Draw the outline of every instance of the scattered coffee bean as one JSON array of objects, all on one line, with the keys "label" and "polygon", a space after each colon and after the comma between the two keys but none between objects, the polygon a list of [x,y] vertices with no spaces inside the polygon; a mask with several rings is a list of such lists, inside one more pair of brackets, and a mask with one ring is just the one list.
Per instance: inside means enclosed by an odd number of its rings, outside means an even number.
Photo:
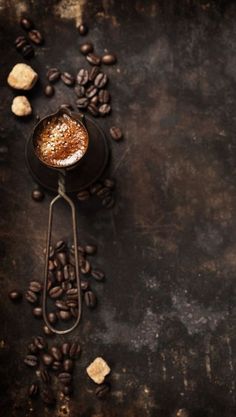
[{"label": "scattered coffee bean", "polygon": [[68,311],[60,310],[59,312],[59,316],[61,320],[67,321],[67,320],[71,319],[71,315],[70,311]]},{"label": "scattered coffee bean", "polygon": [[180,408],[182,409],[178,409],[174,415],[174,417],[190,417],[189,411],[185,408]]},{"label": "scattered coffee bean", "polygon": [[63,289],[61,287],[57,286],[55,288],[54,286],[51,290],[50,288],[49,295],[50,297],[54,299],[57,298],[59,298],[63,293]]},{"label": "scattered coffee bean", "polygon": [[86,244],[84,250],[85,248],[85,253],[88,255],[94,255],[97,251],[97,246],[92,244]]},{"label": "scattered coffee bean", "polygon": [[99,74],[100,71],[98,67],[95,66],[93,67],[89,70],[89,81],[93,82],[98,74]]},{"label": "scattered coffee bean", "polygon": [[90,98],[90,99],[96,95],[98,90],[97,89],[95,86],[91,85],[86,91],[86,97]]},{"label": "scattered coffee bean", "polygon": [[32,46],[33,45],[27,44],[23,47],[22,46],[22,50],[21,50],[23,57],[29,59],[33,57],[34,55],[34,50]]},{"label": "scattered coffee bean", "polygon": [[66,72],[65,72],[61,74],[61,79],[65,85],[70,86],[71,86],[75,83],[75,79],[70,73]]},{"label": "scattered coffee bean", "polygon": [[65,282],[62,282],[61,286],[64,291],[68,291],[67,290],[72,288],[72,286],[71,282],[67,281],[63,281]]},{"label": "scattered coffee bean", "polygon": [[95,294],[91,291],[86,291],[84,294],[85,303],[88,308],[94,308],[96,306],[97,300]]},{"label": "scattered coffee bean", "polygon": [[104,186],[112,190],[115,188],[115,184],[116,184],[114,179],[113,179],[108,178],[103,181]]},{"label": "scattered coffee bean", "polygon": [[60,361],[54,361],[52,365],[52,369],[55,371],[59,371],[60,370],[62,365]]},{"label": "scattered coffee bean", "polygon": [[82,291],[87,291],[89,287],[89,285],[88,281],[82,280],[81,279],[81,283],[80,281]]},{"label": "scattered coffee bean", "polygon": [[63,373],[59,373],[58,378],[61,383],[65,385],[69,385],[71,383],[72,377],[70,373],[68,372],[61,372]]},{"label": "scattered coffee bean", "polygon": [[29,290],[34,292],[37,293],[41,292],[42,288],[42,286],[40,282],[38,281],[31,281],[29,285]]},{"label": "scattered coffee bean", "polygon": [[90,103],[95,104],[93,105],[97,106],[99,99],[98,101],[98,96],[96,95],[94,96],[90,99]]},{"label": "scattered coffee bean", "polygon": [[93,184],[90,188],[90,192],[92,195],[97,194],[98,191],[102,188],[102,184],[100,183],[97,183]]},{"label": "scattered coffee bean", "polygon": [[19,36],[16,38],[14,43],[17,50],[19,51],[23,50],[21,49],[28,44],[27,39],[26,40],[25,36]]},{"label": "scattered coffee bean", "polygon": [[83,265],[80,269],[81,273],[85,275],[89,273],[91,269],[91,266],[88,260],[86,260]]},{"label": "scattered coffee bean", "polygon": [[29,397],[34,398],[32,397],[36,397],[39,392],[39,388],[38,384],[34,383],[29,387],[28,392]]},{"label": "scattered coffee bean", "polygon": [[42,308],[40,307],[35,307],[33,310],[33,315],[38,318],[41,318],[42,316]]},{"label": "scattered coffee bean", "polygon": [[99,108],[99,112],[101,116],[104,116],[110,113],[111,112],[111,108],[110,105],[105,103],[106,104],[102,104]]},{"label": "scattered coffee bean", "polygon": [[69,264],[68,264],[64,266],[63,270],[64,278],[65,280],[69,280],[70,276],[70,268]]},{"label": "scattered coffee bean", "polygon": [[70,289],[66,291],[66,295],[72,297],[70,296],[74,296],[77,297],[78,293],[78,289],[77,288],[73,288],[71,289]]},{"label": "scattered coffee bean", "polygon": [[83,201],[87,200],[90,196],[90,195],[89,191],[85,190],[81,191],[77,194],[77,196],[78,200]]},{"label": "scattered coffee bean", "polygon": [[48,314],[48,320],[50,324],[55,324],[57,321],[57,317],[55,313],[51,312]]},{"label": "scattered coffee bean", "polygon": [[62,266],[60,261],[59,258],[55,258],[53,262],[54,262],[54,267],[55,265],[56,270],[61,270]]},{"label": "scattered coffee bean", "polygon": [[83,36],[87,34],[88,32],[88,26],[85,24],[83,23],[79,25],[78,28],[79,34]]},{"label": "scattered coffee bean", "polygon": [[32,304],[35,304],[37,301],[37,295],[33,292],[29,290],[25,293],[25,297],[28,302]]},{"label": "scattered coffee bean", "polygon": [[67,299],[66,304],[70,309],[71,312],[71,309],[76,308],[77,308],[78,304],[79,303],[75,300],[68,300]]},{"label": "scattered coffee bean", "polygon": [[117,59],[115,55],[113,54],[104,54],[102,57],[102,63],[106,65],[111,65],[116,63]]},{"label": "scattered coffee bean", "polygon": [[33,21],[32,23],[31,19],[24,17],[22,17],[20,21],[20,23],[23,29],[27,30],[27,31],[33,28],[34,26]]},{"label": "scattered coffee bean", "polygon": [[29,345],[28,343],[28,350],[30,353],[36,355],[34,354],[38,354],[38,348],[34,343],[30,343]]},{"label": "scattered coffee bean", "polygon": [[60,105],[61,110],[62,109],[65,109],[69,111],[73,111],[73,106],[71,104],[67,103],[64,103]]},{"label": "scattered coffee bean", "polygon": [[60,76],[61,75],[59,70],[56,68],[50,68],[47,72],[46,76],[49,82],[52,83],[57,82],[55,81],[59,80]]},{"label": "scattered coffee bean", "polygon": [[44,389],[41,395],[42,399],[44,403],[50,406],[54,404],[56,401],[56,400],[52,391],[50,390],[52,389]]},{"label": "scattered coffee bean", "polygon": [[52,346],[50,350],[51,352],[51,354],[56,361],[61,361],[62,359],[62,354],[59,348],[55,346]]},{"label": "scattered coffee bean", "polygon": [[69,354],[70,348],[70,344],[67,342],[66,342],[62,344],[61,350],[64,356],[70,355]]},{"label": "scattered coffee bean", "polygon": [[80,355],[81,351],[81,347],[80,347],[79,343],[75,342],[73,342],[70,347],[69,356],[71,359],[75,359],[76,358]]},{"label": "scattered coffee bean", "polygon": [[67,250],[67,245],[65,241],[64,240],[60,240],[56,242],[55,249],[56,252],[59,252]]},{"label": "scattered coffee bean", "polygon": [[108,90],[102,89],[101,89],[98,94],[98,99],[100,103],[104,104],[109,102],[110,100],[110,94]]},{"label": "scattered coffee bean", "polygon": [[96,280],[99,281],[103,281],[105,277],[105,276],[104,272],[96,269],[93,269],[91,272],[92,277]]},{"label": "scattered coffee bean", "polygon": [[49,84],[45,86],[44,91],[45,96],[50,97],[52,97],[54,95],[55,91],[54,87],[50,84]]},{"label": "scattered coffee bean", "polygon": [[99,56],[95,54],[91,53],[88,53],[86,56],[87,61],[92,65],[97,66],[99,66],[101,64],[101,60]]},{"label": "scattered coffee bean", "polygon": [[85,93],[85,87],[81,85],[79,85],[75,87],[74,90],[78,98],[80,98],[84,97]]},{"label": "scattered coffee bean", "polygon": [[106,383],[100,385],[96,388],[95,393],[95,394],[99,399],[103,399],[110,391],[110,384]]},{"label": "scattered coffee bean", "polygon": [[47,347],[47,343],[43,337],[41,336],[36,336],[35,338],[34,336],[33,342],[34,340],[34,345],[40,350],[46,349]]},{"label": "scattered coffee bean", "polygon": [[82,69],[78,72],[77,77],[77,83],[81,86],[85,85],[86,83],[87,85],[88,79],[88,70]]},{"label": "scattered coffee bean", "polygon": [[123,134],[120,128],[114,126],[110,128],[110,134],[113,140],[118,141],[122,139],[123,138]]},{"label": "scattered coffee bean", "polygon": [[95,117],[97,117],[99,115],[99,111],[96,105],[92,103],[91,102],[88,106],[88,109],[89,113]]},{"label": "scattered coffee bean", "polygon": [[42,360],[44,364],[44,365],[49,366],[52,364],[53,360],[53,358],[50,354],[46,353],[42,355]]},{"label": "scattered coffee bean", "polygon": [[53,334],[53,332],[47,327],[49,326],[44,325],[43,328],[43,332],[44,330],[45,335],[50,336],[54,335]]},{"label": "scattered coffee bean", "polygon": [[70,359],[65,359],[63,363],[63,368],[65,372],[71,372],[74,366],[74,364],[72,360]]},{"label": "scattered coffee bean", "polygon": [[43,42],[43,37],[41,33],[37,30],[33,29],[28,32],[28,36],[31,41],[35,44],[37,45],[41,45]]},{"label": "scattered coffee bean", "polygon": [[56,300],[55,304],[57,308],[61,310],[68,311],[69,309],[65,302],[66,301],[60,300]]},{"label": "scattered coffee bean", "polygon": [[77,320],[78,314],[78,308],[71,308],[70,310],[72,317],[76,318]]},{"label": "scattered coffee bean", "polygon": [[64,279],[64,275],[62,270],[57,270],[56,273],[56,279],[58,283],[62,283]]},{"label": "scattered coffee bean", "polygon": [[114,208],[115,202],[114,198],[110,195],[111,196],[106,196],[102,201],[102,205],[108,209],[112,208],[113,206]]},{"label": "scattered coffee bean", "polygon": [[106,188],[108,187],[103,187],[97,192],[97,196],[100,198],[107,197],[109,194],[110,196],[110,189]]},{"label": "scattered coffee bean", "polygon": [[27,355],[24,360],[24,362],[27,366],[32,367],[36,367],[38,364],[38,358],[34,355]]},{"label": "scattered coffee bean", "polygon": [[59,260],[61,265],[64,266],[65,266],[67,261],[67,257],[65,252],[59,252],[57,253],[57,257]]},{"label": "scattered coffee bean", "polygon": [[80,99],[76,100],[76,106],[80,109],[86,109],[89,103],[89,99],[85,97],[81,97],[83,98],[78,98]]},{"label": "scattered coffee bean", "polygon": [[46,384],[50,383],[51,379],[49,374],[47,370],[45,369],[41,369],[39,373],[41,379],[44,384]]},{"label": "scattered coffee bean", "polygon": [[44,195],[43,191],[39,189],[36,189],[32,191],[32,199],[35,201],[39,202],[43,200],[44,199]]},{"label": "scattered coffee bean", "polygon": [[84,55],[88,55],[86,54],[92,53],[94,48],[93,49],[93,44],[91,42],[87,42],[80,45],[80,52]]},{"label": "scattered coffee bean", "polygon": [[19,302],[22,298],[22,293],[16,290],[13,290],[9,292],[8,296],[11,301],[15,302]]},{"label": "scattered coffee bean", "polygon": [[94,81],[94,85],[98,88],[100,89],[104,87],[107,83],[108,82],[108,78],[106,74],[101,72],[96,76],[96,77]]}]

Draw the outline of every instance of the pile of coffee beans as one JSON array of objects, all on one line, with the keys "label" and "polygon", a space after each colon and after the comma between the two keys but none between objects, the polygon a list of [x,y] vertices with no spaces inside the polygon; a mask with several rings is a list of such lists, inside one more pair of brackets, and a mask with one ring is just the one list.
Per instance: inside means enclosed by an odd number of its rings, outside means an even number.
[{"label": "pile of coffee beans", "polygon": [[20,23],[22,28],[27,32],[27,36],[23,35],[21,35],[16,38],[14,43],[16,48],[18,52],[20,52],[23,57],[24,58],[29,59],[33,57],[34,55],[34,49],[31,43],[30,44],[31,41],[34,45],[39,46],[43,44],[44,40],[42,35],[40,31],[36,29],[35,30],[34,24],[31,19],[24,17],[22,17]]},{"label": "pile of coffee beans", "polygon": [[90,187],[87,189],[82,191],[77,194],[77,197],[79,201],[84,201],[91,197],[91,196],[95,196],[99,198],[101,201],[103,206],[108,209],[112,208],[114,206],[115,202],[114,192],[116,184],[115,180],[110,178],[105,179],[95,183]]}]

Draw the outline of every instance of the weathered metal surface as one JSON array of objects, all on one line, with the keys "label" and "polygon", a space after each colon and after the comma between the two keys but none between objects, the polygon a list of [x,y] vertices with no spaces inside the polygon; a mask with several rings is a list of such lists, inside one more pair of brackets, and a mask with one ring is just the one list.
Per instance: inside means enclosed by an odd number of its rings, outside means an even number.
[{"label": "weathered metal surface", "polygon": [[[79,235],[82,240],[99,242],[99,262],[106,272],[106,284],[95,286],[99,299],[98,309],[91,313],[86,311],[79,331],[69,337],[80,336],[83,352],[75,380],[75,395],[69,405],[69,416],[89,416],[160,417],[173,416],[176,409],[186,407],[193,417],[235,417],[235,300],[236,236],[235,213],[236,205],[235,182],[235,94],[236,4],[229,1],[132,1],[44,1],[38,2],[9,0],[0,2],[1,50],[1,140],[10,146],[9,164],[1,165],[1,341],[1,414],[7,416],[60,416],[59,410],[47,411],[38,400],[31,409],[25,395],[26,386],[33,378],[22,362],[28,339],[40,331],[40,325],[31,315],[29,305],[13,306],[7,299],[8,290],[19,285],[25,289],[30,278],[41,278],[43,267],[42,251],[44,246],[49,196],[40,205],[31,200],[32,181],[26,169],[23,149],[36,120],[19,121],[12,116],[9,109],[13,93],[6,85],[6,77],[12,65],[21,60],[12,46],[15,36],[21,31],[17,22],[22,11],[29,13],[45,35],[46,42],[32,62],[44,81],[46,64],[74,72],[85,63],[78,51],[80,38],[75,28],[83,15],[90,27],[89,37],[95,44],[99,54],[106,48],[118,54],[118,66],[109,69],[114,110],[112,116],[99,122],[106,130],[112,125],[122,126],[125,133],[125,142],[112,145],[113,158],[111,172],[118,180],[118,201],[114,210],[106,211],[87,203],[79,207]],[[85,366],[98,355],[104,356],[112,368],[113,389],[109,398],[101,402],[92,394],[93,386],[85,377]],[[73,102],[70,90],[60,84],[54,98],[47,100],[40,92],[39,87],[30,94],[35,113],[41,116],[52,112],[63,101]],[[68,237],[67,210],[60,206],[57,221],[57,236]]]}]

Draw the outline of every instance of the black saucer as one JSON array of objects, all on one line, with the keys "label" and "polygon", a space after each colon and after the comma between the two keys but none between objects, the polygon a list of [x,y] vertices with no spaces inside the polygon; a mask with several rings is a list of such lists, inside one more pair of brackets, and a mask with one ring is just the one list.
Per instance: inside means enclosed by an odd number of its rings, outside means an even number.
[{"label": "black saucer", "polygon": [[[73,169],[66,171],[66,192],[78,192],[86,188],[99,179],[105,168],[108,162],[109,150],[106,138],[104,133],[98,125],[93,119],[84,115],[83,122],[87,129],[89,134],[89,148],[77,167]],[[58,171],[47,167],[37,158],[34,151],[32,137],[30,137],[26,146],[26,161],[30,172],[36,182],[44,188],[57,193],[58,187]]]}]

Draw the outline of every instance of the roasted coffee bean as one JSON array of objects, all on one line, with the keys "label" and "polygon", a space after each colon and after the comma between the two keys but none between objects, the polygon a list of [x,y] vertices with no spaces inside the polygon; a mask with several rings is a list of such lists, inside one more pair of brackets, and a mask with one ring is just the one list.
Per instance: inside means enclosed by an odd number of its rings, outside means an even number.
[{"label": "roasted coffee bean", "polygon": [[36,367],[38,364],[38,358],[34,355],[27,355],[24,360],[24,362],[27,366],[32,367]]},{"label": "roasted coffee bean", "polygon": [[52,97],[54,95],[55,91],[54,87],[52,86],[54,85],[49,84],[44,87],[44,92],[45,96],[50,97]]},{"label": "roasted coffee bean", "polygon": [[65,280],[69,280],[70,276],[70,265],[68,264],[64,266],[63,270],[64,278]]},{"label": "roasted coffee bean", "polygon": [[91,272],[92,277],[96,280],[99,281],[100,281],[104,280],[105,276],[104,272],[97,269],[93,269]]},{"label": "roasted coffee bean", "polygon": [[65,359],[63,362],[63,368],[65,372],[71,372],[74,366],[74,364],[72,360],[70,359]]},{"label": "roasted coffee bean", "polygon": [[69,354],[70,348],[70,344],[67,342],[66,342],[62,344],[61,349],[62,353],[64,356],[68,356]]},{"label": "roasted coffee bean", "polygon": [[88,308],[94,308],[96,306],[97,300],[95,294],[91,291],[86,291],[84,294],[85,303]]},{"label": "roasted coffee bean", "polygon": [[39,392],[39,388],[38,384],[34,383],[29,387],[28,392],[28,396],[32,398],[36,396],[37,396],[37,395]]},{"label": "roasted coffee bean", "polygon": [[63,252],[67,250],[67,245],[65,241],[64,240],[60,240],[56,242],[55,249],[56,252]]},{"label": "roasted coffee bean", "polygon": [[52,288],[51,288],[49,292],[49,296],[54,299],[57,298],[59,298],[63,293],[63,289],[61,287],[57,286]]},{"label": "roasted coffee bean", "polygon": [[80,284],[82,291],[87,291],[89,287],[89,285],[88,281],[82,280],[81,279]]},{"label": "roasted coffee bean", "polygon": [[57,258],[55,258],[53,262],[54,262],[54,265],[57,270],[60,270],[62,267],[60,260]]},{"label": "roasted coffee bean", "polygon": [[104,54],[102,57],[102,63],[107,65],[111,65],[116,63],[117,59],[115,55],[113,54]]},{"label": "roasted coffee bean", "polygon": [[65,72],[61,74],[61,79],[65,85],[70,86],[71,86],[75,83],[75,79],[70,73],[66,72]]},{"label": "roasted coffee bean", "polygon": [[49,366],[52,364],[53,360],[53,358],[50,354],[46,353],[42,355],[42,360],[44,364],[44,365]]},{"label": "roasted coffee bean", "polygon": [[38,348],[34,343],[30,343],[29,345],[28,343],[28,351],[33,354],[37,354],[38,352]]},{"label": "roasted coffee bean", "polygon": [[70,309],[73,308],[77,308],[78,304],[78,303],[77,301],[72,299],[73,300],[68,300],[67,299],[66,304]]},{"label": "roasted coffee bean", "polygon": [[90,99],[96,95],[98,90],[97,89],[95,86],[91,85],[86,91],[86,97],[90,98]]},{"label": "roasted coffee bean", "polygon": [[43,37],[41,33],[37,30],[33,29],[28,32],[28,36],[31,41],[35,44],[37,45],[41,45],[43,42]]},{"label": "roasted coffee bean", "polygon": [[43,337],[41,336],[38,336],[34,337],[33,341],[35,346],[40,350],[46,349],[47,347],[47,343]]},{"label": "roasted coffee bean", "polygon": [[100,89],[104,87],[107,83],[108,82],[108,78],[106,74],[101,72],[96,76],[96,77],[94,81],[94,85],[98,88]]},{"label": "roasted coffee bean", "polygon": [[56,401],[55,397],[51,389],[44,389],[41,395],[42,399],[44,403],[50,406],[52,406]]},{"label": "roasted coffee bean", "polygon": [[92,195],[97,194],[98,191],[102,188],[103,188],[101,183],[96,183],[92,185],[89,190],[90,190],[90,192]]},{"label": "roasted coffee bean", "polygon": [[34,26],[33,21],[32,23],[31,19],[24,17],[22,17],[20,21],[20,23],[23,29],[27,30],[27,31],[33,28]]},{"label": "roasted coffee bean", "polygon": [[98,96],[96,95],[90,99],[90,103],[96,105],[97,106],[99,99],[98,101]]},{"label": "roasted coffee bean", "polygon": [[80,269],[81,273],[86,275],[87,274],[91,271],[91,266],[88,260],[86,260],[83,265]]},{"label": "roasted coffee bean", "polygon": [[39,202],[43,200],[44,198],[44,194],[42,190],[38,189],[34,189],[32,192],[32,196],[31,194],[33,200]]},{"label": "roasted coffee bean", "polygon": [[97,387],[95,391],[95,395],[100,399],[104,398],[110,391],[110,385],[111,384],[106,383],[102,384]]},{"label": "roasted coffee bean", "polygon": [[56,371],[60,370],[62,365],[60,361],[54,361],[52,365],[52,369],[55,371]]},{"label": "roasted coffee bean", "polygon": [[48,263],[48,267],[49,271],[54,271],[55,269],[55,265],[53,260],[51,258]]},{"label": "roasted coffee bean", "polygon": [[87,42],[80,45],[80,52],[84,55],[88,55],[86,54],[92,53],[94,48],[93,49],[93,44],[91,42]]},{"label": "roasted coffee bean", "polygon": [[73,265],[70,265],[69,272],[69,276],[70,276],[69,278],[71,282],[75,281],[76,278],[75,273],[75,269]]},{"label": "roasted coffee bean", "polygon": [[57,82],[55,81],[59,80],[60,76],[60,71],[56,68],[50,68],[47,72],[46,76],[49,82],[52,83]]},{"label": "roasted coffee bean", "polygon": [[63,373],[59,373],[58,378],[61,383],[65,385],[69,385],[71,383],[72,377],[70,373],[66,372],[61,372]]},{"label": "roasted coffee bean", "polygon": [[88,190],[82,190],[84,191],[80,191],[77,195],[77,197],[79,201],[83,201],[87,200],[90,196],[90,194]]},{"label": "roasted coffee bean", "polygon": [[79,344],[80,343],[74,342],[73,342],[70,347],[69,356],[71,359],[75,359],[79,356],[81,352],[81,348]]},{"label": "roasted coffee bean", "polygon": [[84,97],[85,93],[85,87],[81,85],[79,85],[75,87],[74,90],[78,98]]},{"label": "roasted coffee bean", "polygon": [[25,295],[25,297],[28,302],[32,304],[35,304],[36,303],[38,299],[36,294],[33,292],[29,290],[28,290]]},{"label": "roasted coffee bean", "polygon": [[118,141],[122,139],[123,138],[123,134],[120,128],[118,127],[112,126],[114,127],[111,127],[109,131],[112,138],[113,139],[116,141]]},{"label": "roasted coffee bean", "polygon": [[40,379],[41,379],[44,384],[46,384],[50,383],[51,379],[49,374],[47,370],[45,369],[41,369],[39,372]]},{"label": "roasted coffee bean", "polygon": [[98,67],[95,66],[93,67],[89,70],[89,81],[93,82],[98,74],[99,74],[100,71]]},{"label": "roasted coffee bean", "polygon": [[19,302],[22,298],[22,293],[16,290],[13,290],[9,292],[8,296],[11,301],[15,302]]},{"label": "roasted coffee bean", "polygon": [[60,310],[59,312],[59,316],[61,320],[67,321],[67,320],[71,319],[71,315],[70,311],[68,311]]},{"label": "roasted coffee bean", "polygon": [[57,321],[57,317],[55,313],[51,312],[48,314],[48,320],[50,324],[55,324]]},{"label": "roasted coffee bean", "polygon": [[61,361],[62,359],[62,354],[60,349],[56,346],[52,346],[50,350],[51,354],[56,361]]},{"label": "roasted coffee bean", "polygon": [[65,109],[69,111],[73,111],[73,106],[71,104],[67,103],[64,103],[60,105],[61,110],[62,109]]},{"label": "roasted coffee bean", "polygon": [[82,69],[78,72],[77,77],[77,83],[82,86],[87,84],[88,80],[88,70],[84,69]]},{"label": "roasted coffee bean", "polygon": [[97,195],[100,199],[101,198],[105,197],[111,194],[111,192],[109,188],[103,187],[97,192],[96,196]]},{"label": "roasted coffee bean", "polygon": [[57,270],[56,273],[56,279],[58,283],[62,283],[64,279],[64,275],[62,270]]},{"label": "roasted coffee bean", "polygon": [[37,318],[41,318],[42,316],[42,308],[40,307],[35,307],[33,310],[33,315]]},{"label": "roasted coffee bean", "polygon": [[[48,279],[47,286],[47,291],[48,291],[52,288],[55,283],[55,280],[53,279],[54,280]],[[53,271],[48,271],[51,272]]]},{"label": "roasted coffee bean", "polygon": [[42,284],[38,281],[31,281],[29,285],[29,290],[34,292],[37,293],[41,292],[42,288]]},{"label": "roasted coffee bean", "polygon": [[20,51],[21,49],[22,51],[22,48],[28,44],[27,39],[26,40],[25,36],[18,36],[15,40],[14,44],[15,44],[16,49]]},{"label": "roasted coffee bean", "polygon": [[[50,244],[49,251],[49,259],[52,259],[54,256],[54,250],[52,246]],[[44,248],[43,253],[46,254],[46,248]]]},{"label": "roasted coffee bean", "polygon": [[29,59],[33,57],[34,55],[34,50],[32,46],[33,45],[27,44],[22,48],[22,50],[21,51],[24,58]]},{"label": "roasted coffee bean", "polygon": [[113,179],[108,178],[103,181],[104,186],[112,190],[115,188],[115,184],[116,184],[114,179]]},{"label": "roasted coffee bean", "polygon": [[99,111],[96,105],[92,103],[89,103],[88,108],[89,113],[93,116],[96,117],[99,115]]},{"label": "roasted coffee bean", "polygon": [[73,317],[77,319],[78,315],[78,308],[76,308],[72,307],[71,309],[70,307],[70,311],[72,316]]},{"label": "roasted coffee bean", "polygon": [[78,28],[79,34],[83,36],[87,34],[88,32],[88,26],[86,24],[82,23],[78,26]]},{"label": "roasted coffee bean", "polygon": [[103,104],[108,103],[109,103],[110,99],[110,95],[109,91],[105,89],[101,89],[98,94],[98,98],[99,102]]},{"label": "roasted coffee bean", "polygon": [[115,204],[115,202],[114,198],[111,195],[109,196],[104,197],[103,201],[102,199],[102,205],[108,209],[112,208]]},{"label": "roasted coffee bean", "polygon": [[72,391],[72,386],[70,385],[68,386],[62,386],[61,391],[62,389],[62,393],[66,396],[67,396],[71,394],[73,390]]},{"label": "roasted coffee bean", "polygon": [[65,252],[58,252],[57,254],[57,258],[58,258],[62,266],[63,264],[63,266],[66,265],[67,261],[67,257]]},{"label": "roasted coffee bean", "polygon": [[99,56],[93,53],[88,53],[86,56],[87,61],[92,65],[97,66],[99,66],[101,64],[101,60]]},{"label": "roasted coffee bean", "polygon": [[186,408],[182,408],[177,410],[176,411],[173,416],[174,417],[190,417],[189,411]]},{"label": "roasted coffee bean", "polygon": [[89,99],[85,97],[83,97],[76,100],[76,106],[80,109],[86,109],[89,103]]},{"label": "roasted coffee bean", "polygon": [[69,309],[70,308],[66,305],[65,301],[61,300],[56,300],[55,304],[57,308],[61,310],[68,311]]},{"label": "roasted coffee bean", "polygon": [[94,255],[97,251],[97,246],[93,244],[86,244],[84,250],[85,248],[85,253],[88,255]]},{"label": "roasted coffee bean", "polygon": [[73,288],[66,291],[66,293],[67,296],[73,296],[77,297],[78,291],[78,289],[77,288]]},{"label": "roasted coffee bean", "polygon": [[111,112],[111,106],[108,104],[103,104],[99,107],[98,111],[99,109],[99,113],[101,116],[105,116]]},{"label": "roasted coffee bean", "polygon": [[48,328],[49,327],[45,325],[43,326],[43,330],[45,334],[45,335],[50,336],[52,336],[54,333]]},{"label": "roasted coffee bean", "polygon": [[63,281],[65,282],[62,282],[61,286],[64,291],[68,291],[67,290],[72,288],[72,283],[68,281]]}]

